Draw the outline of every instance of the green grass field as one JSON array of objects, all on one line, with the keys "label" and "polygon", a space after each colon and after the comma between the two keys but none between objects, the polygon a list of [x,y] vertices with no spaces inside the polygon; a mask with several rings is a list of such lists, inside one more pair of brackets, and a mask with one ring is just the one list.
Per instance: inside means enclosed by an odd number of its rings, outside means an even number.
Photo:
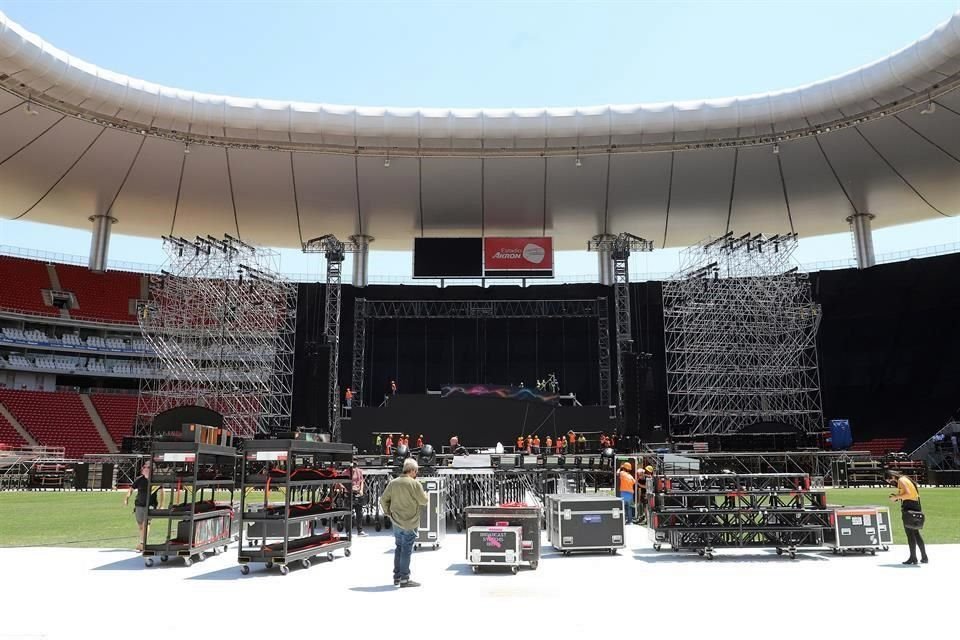
[{"label": "green grass field", "polygon": [[[1,492],[0,497],[0,547],[31,546],[63,546],[131,548],[136,544],[136,527],[131,506],[123,507],[123,494],[118,492]],[[922,490],[922,501],[928,520],[922,535],[928,544],[960,543],[960,488],[927,488]],[[891,505],[895,544],[903,544],[907,541],[900,521],[898,505],[888,502],[889,489],[881,488],[827,490],[829,503],[849,506],[866,505]],[[164,531],[157,525],[151,528],[151,541],[161,542]]]}]

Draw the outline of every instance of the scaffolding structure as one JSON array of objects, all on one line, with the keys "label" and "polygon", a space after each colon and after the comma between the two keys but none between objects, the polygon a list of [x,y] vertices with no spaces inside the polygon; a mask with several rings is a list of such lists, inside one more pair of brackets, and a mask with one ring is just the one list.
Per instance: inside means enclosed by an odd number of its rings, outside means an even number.
[{"label": "scaffolding structure", "polygon": [[731,435],[750,425],[767,422],[787,424],[807,433],[822,430],[822,414],[815,338],[820,319],[820,306],[813,302],[809,278],[794,267],[792,255],[797,245],[797,234],[766,236],[759,234],[733,235],[732,231],[719,238],[706,240],[682,252],[680,273],[662,284],[669,417],[673,434],[687,436]]},{"label": "scaffolding structure", "polygon": [[209,236],[189,240],[177,237],[163,237],[163,245],[167,258],[163,272],[150,277],[150,299],[138,309],[139,324],[152,352],[146,357],[160,374],[155,378],[141,378],[138,406],[138,435],[147,435],[156,414],[183,405],[201,405],[223,414],[225,428],[242,437],[290,427],[297,288],[278,275],[277,254],[225,235],[223,240]]},{"label": "scaffolding structure", "polygon": [[[616,341],[617,347],[617,413],[620,431],[623,432],[624,410],[624,375],[626,354],[633,352],[633,341],[629,287],[629,258],[632,252],[652,252],[654,248],[653,242],[629,233],[623,232],[616,236],[605,234],[596,236],[588,242],[588,251],[599,253],[602,260],[609,259],[612,263],[612,274],[615,297]],[[604,383],[609,387],[609,377]]]},{"label": "scaffolding structure", "polygon": [[355,253],[363,251],[360,236],[351,236],[347,243],[330,234],[307,240],[302,246],[303,252],[324,254],[326,265],[324,319],[324,339],[329,348],[328,379],[328,426],[333,442],[341,442],[341,426],[339,372],[339,342],[341,318],[341,298],[342,266],[347,253]]}]

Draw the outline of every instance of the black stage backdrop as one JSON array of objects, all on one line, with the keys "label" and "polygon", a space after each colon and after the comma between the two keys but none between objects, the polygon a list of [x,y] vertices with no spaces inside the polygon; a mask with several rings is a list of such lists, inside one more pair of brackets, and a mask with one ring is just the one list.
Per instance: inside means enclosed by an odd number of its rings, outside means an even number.
[{"label": "black stage backdrop", "polygon": [[[960,356],[960,285],[960,254],[877,266],[867,270],[827,271],[811,275],[814,296],[824,309],[818,340],[824,419],[849,418],[856,439],[898,435],[921,441],[937,430],[960,404],[960,377],[955,373]],[[533,384],[555,371],[564,392],[573,391],[585,406],[599,402],[596,321],[583,319],[437,320],[370,320],[367,331],[366,405],[379,405],[391,379],[396,379],[401,394],[421,394],[449,383]],[[661,292],[660,283],[631,284],[631,311],[635,337],[626,384],[628,431],[648,434],[654,425],[667,425]],[[351,383],[353,306],[357,294],[370,300],[545,299],[608,299],[611,345],[615,345],[612,289],[598,285],[558,285],[470,287],[372,286],[361,289],[343,286],[339,385],[344,389]],[[326,405],[327,355],[322,339],[323,285],[301,284],[298,308],[294,395],[294,425],[321,426]],[[616,360],[613,356],[612,393],[616,393]]]}]

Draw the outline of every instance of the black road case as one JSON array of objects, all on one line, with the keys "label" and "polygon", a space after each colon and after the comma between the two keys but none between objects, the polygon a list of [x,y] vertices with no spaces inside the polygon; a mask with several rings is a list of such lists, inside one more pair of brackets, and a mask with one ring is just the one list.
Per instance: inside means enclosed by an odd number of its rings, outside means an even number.
[{"label": "black road case", "polygon": [[467,528],[466,556],[475,574],[481,566],[498,566],[509,567],[512,573],[516,574],[522,561],[522,550],[523,534],[522,527],[516,526],[476,526]]},{"label": "black road case", "polygon": [[467,528],[482,526],[520,526],[522,530],[522,562],[534,570],[538,567],[541,551],[541,533],[543,520],[542,509],[538,506],[470,506],[465,508],[465,522]]},{"label": "black road case", "polygon": [[434,549],[438,549],[446,534],[446,499],[447,489],[446,478],[440,477],[418,478],[428,497],[428,505],[420,512],[420,524],[418,528],[418,536],[415,544],[416,548],[428,545]]},{"label": "black road case", "polygon": [[623,502],[619,498],[596,494],[554,494],[546,497],[546,508],[548,512],[549,539],[554,548],[563,551],[566,556],[572,551],[602,550],[614,553],[625,546],[624,537],[625,529]]},{"label": "black road case", "polygon": [[824,531],[825,542],[836,553],[842,554],[852,551],[875,554],[877,549],[888,550],[892,540],[889,509],[885,507],[836,507],[830,517],[832,527]]}]

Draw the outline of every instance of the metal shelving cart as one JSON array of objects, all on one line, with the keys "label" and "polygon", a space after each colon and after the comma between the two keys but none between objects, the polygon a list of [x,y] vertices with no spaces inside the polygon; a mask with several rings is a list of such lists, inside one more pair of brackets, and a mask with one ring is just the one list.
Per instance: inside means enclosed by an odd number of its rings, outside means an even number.
[{"label": "metal shelving cart", "polygon": [[[310,567],[312,559],[322,555],[332,562],[336,550],[342,549],[347,557],[351,555],[352,533],[352,494],[349,467],[353,457],[351,444],[294,440],[252,440],[245,444],[241,474],[240,541],[238,559],[243,574],[249,574],[251,563],[263,563],[268,570],[277,565],[282,575],[287,575],[291,564],[298,562],[305,569]],[[274,492],[282,493],[282,501],[271,501]],[[338,525],[342,525],[343,533],[337,533]]]},{"label": "metal shelving cart", "polygon": [[[226,551],[236,535],[235,513],[233,503],[236,480],[236,450],[233,446],[179,441],[159,441],[152,444],[151,455],[153,469],[148,488],[151,495],[158,489],[170,492],[170,501],[164,509],[150,508],[147,514],[148,520],[163,520],[166,524],[164,542],[150,545],[146,539],[142,541],[144,562],[147,567],[153,566],[155,557],[166,563],[171,557],[182,557],[186,567],[203,558],[203,554],[211,551],[218,554]],[[227,502],[217,500],[217,492],[230,492]]]}]

